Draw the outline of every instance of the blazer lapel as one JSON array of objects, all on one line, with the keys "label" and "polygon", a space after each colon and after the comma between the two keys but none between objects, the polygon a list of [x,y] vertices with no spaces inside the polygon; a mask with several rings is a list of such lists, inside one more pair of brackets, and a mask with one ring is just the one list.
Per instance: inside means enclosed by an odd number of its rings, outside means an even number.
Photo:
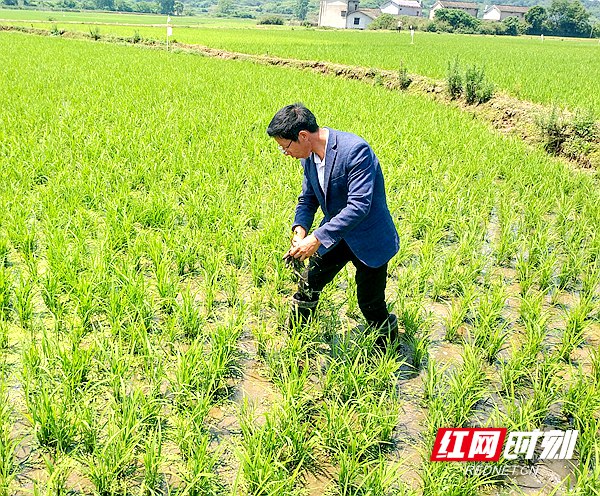
[{"label": "blazer lapel", "polygon": [[311,155],[306,161],[305,167],[308,173],[308,177],[314,192],[315,192],[320,205],[324,205],[324,194],[320,186],[316,169],[316,165],[313,160]]},{"label": "blazer lapel", "polygon": [[325,163],[324,185],[324,189],[325,203],[327,200],[327,194],[329,181],[337,153],[337,136],[335,130],[327,128],[329,129],[329,134],[326,152]]}]

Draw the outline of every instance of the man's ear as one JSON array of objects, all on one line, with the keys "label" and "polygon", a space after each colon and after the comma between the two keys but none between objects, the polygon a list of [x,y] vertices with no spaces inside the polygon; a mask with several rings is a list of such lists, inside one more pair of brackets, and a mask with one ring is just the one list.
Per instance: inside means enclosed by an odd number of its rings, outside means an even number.
[{"label": "man's ear", "polygon": [[304,130],[300,130],[298,134],[298,141],[305,141],[309,138],[309,134],[308,131]]}]

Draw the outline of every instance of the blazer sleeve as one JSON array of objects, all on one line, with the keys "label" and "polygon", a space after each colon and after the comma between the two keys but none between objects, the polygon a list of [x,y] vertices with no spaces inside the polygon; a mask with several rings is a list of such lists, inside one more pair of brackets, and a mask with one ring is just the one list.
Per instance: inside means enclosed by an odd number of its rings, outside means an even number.
[{"label": "blazer sleeve", "polygon": [[336,243],[355,227],[368,215],[372,203],[376,174],[375,160],[372,151],[367,143],[363,142],[355,146],[349,153],[348,178],[348,194],[346,206],[336,215],[327,222],[317,229],[313,233],[326,249]]},{"label": "blazer sleeve", "polygon": [[313,223],[314,217],[319,206],[319,202],[308,178],[305,165],[301,194],[298,199],[298,202],[296,207],[294,221],[292,225],[292,229],[297,226],[303,227],[306,231],[308,233]]}]

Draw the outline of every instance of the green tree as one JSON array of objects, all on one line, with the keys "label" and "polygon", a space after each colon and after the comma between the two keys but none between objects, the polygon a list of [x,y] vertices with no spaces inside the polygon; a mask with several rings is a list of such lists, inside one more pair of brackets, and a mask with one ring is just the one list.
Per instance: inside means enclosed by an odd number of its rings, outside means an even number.
[{"label": "green tree", "polygon": [[480,26],[481,21],[464,11],[456,9],[449,9],[443,8],[435,11],[435,20],[449,24],[454,30],[460,30],[466,32],[477,32]]},{"label": "green tree", "polygon": [[174,10],[175,14],[179,16],[183,15],[184,9],[184,5],[181,1],[177,0],[175,0],[174,5]]},{"label": "green tree", "polygon": [[389,14],[383,14],[378,17],[372,22],[368,25],[368,29],[382,29],[395,30],[397,27],[397,19],[393,15]]},{"label": "green tree", "polygon": [[542,34],[544,25],[548,18],[548,14],[545,8],[542,6],[537,5],[528,10],[528,11],[525,15],[525,20],[528,24],[527,33],[530,34]]},{"label": "green tree", "polygon": [[100,10],[111,10],[109,11],[115,10],[115,4],[114,0],[96,0],[96,8]]},{"label": "green tree", "polygon": [[234,7],[233,0],[218,0],[217,7],[217,14],[221,16],[227,16],[232,14],[234,9]]},{"label": "green tree", "polygon": [[308,9],[308,5],[309,1],[307,0],[297,0],[296,2],[295,15],[299,20],[305,20],[307,15]]},{"label": "green tree", "polygon": [[515,36],[519,34],[519,18],[511,16],[506,18],[502,20],[502,24],[504,25],[505,29],[505,34]]},{"label": "green tree", "polygon": [[160,0],[161,12],[161,14],[172,14],[174,11],[174,1],[176,0]]},{"label": "green tree", "polygon": [[548,25],[553,34],[565,36],[587,36],[591,32],[590,15],[579,0],[553,0],[548,10]]}]

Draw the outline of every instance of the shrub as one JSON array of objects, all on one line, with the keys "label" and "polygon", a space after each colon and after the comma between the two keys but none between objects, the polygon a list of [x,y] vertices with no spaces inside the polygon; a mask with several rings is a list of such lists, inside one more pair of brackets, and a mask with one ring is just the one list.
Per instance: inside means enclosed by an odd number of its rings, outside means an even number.
[{"label": "shrub", "polygon": [[406,90],[410,85],[412,83],[412,79],[408,73],[407,69],[403,62],[401,62],[399,71],[398,75],[399,79],[399,85],[402,90]]},{"label": "shrub", "polygon": [[455,58],[453,63],[448,63],[447,88],[451,99],[455,99],[460,97],[462,93],[462,76],[460,70],[458,58]]},{"label": "shrub", "polygon": [[383,14],[368,25],[368,29],[377,30],[383,29],[388,30],[393,30],[397,29],[398,22],[395,16],[388,14]]},{"label": "shrub", "polygon": [[506,27],[500,22],[484,22],[479,29],[480,34],[489,34],[493,35],[500,34],[506,34]]},{"label": "shrub", "polygon": [[550,112],[539,116],[536,120],[536,123],[541,133],[545,150],[551,153],[557,154],[561,151],[562,147],[568,136],[568,124],[561,112],[555,105]]},{"label": "shrub", "polygon": [[89,29],[89,34],[92,39],[97,41],[98,40],[101,38],[100,32],[98,27],[94,27]]},{"label": "shrub", "polygon": [[486,80],[484,67],[471,66],[466,69],[464,83],[465,97],[467,104],[479,104],[490,100],[494,92],[494,87],[492,83]]},{"label": "shrub", "polygon": [[54,36],[61,36],[63,33],[64,35],[65,30],[61,29],[60,30],[56,24],[54,24],[50,30],[50,34]]},{"label": "shrub", "polygon": [[131,39],[131,42],[134,43],[138,43],[143,41],[143,38],[137,29],[134,33],[134,34]]},{"label": "shrub", "polygon": [[282,17],[274,15],[268,15],[270,16],[265,16],[260,18],[257,23],[257,24],[262,25],[282,25],[284,24],[284,20]]}]

